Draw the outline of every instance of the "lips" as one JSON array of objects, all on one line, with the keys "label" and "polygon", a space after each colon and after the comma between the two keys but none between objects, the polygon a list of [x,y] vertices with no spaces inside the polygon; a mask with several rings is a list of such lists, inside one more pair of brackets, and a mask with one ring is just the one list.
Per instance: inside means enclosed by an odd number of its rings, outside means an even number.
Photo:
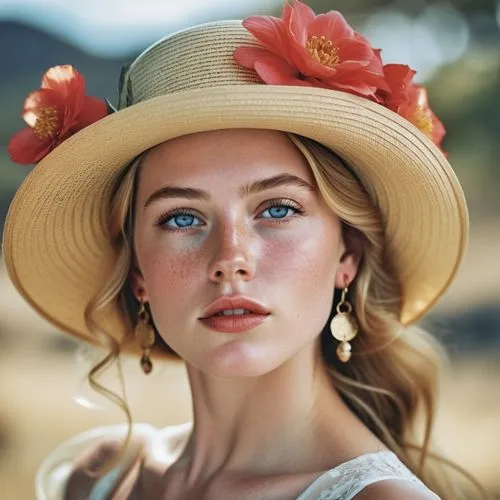
[{"label": "lips", "polygon": [[211,317],[224,310],[233,309],[244,309],[250,311],[250,314],[265,316],[270,314],[270,311],[263,305],[251,299],[241,296],[224,296],[218,298],[205,309],[200,319],[205,319]]}]

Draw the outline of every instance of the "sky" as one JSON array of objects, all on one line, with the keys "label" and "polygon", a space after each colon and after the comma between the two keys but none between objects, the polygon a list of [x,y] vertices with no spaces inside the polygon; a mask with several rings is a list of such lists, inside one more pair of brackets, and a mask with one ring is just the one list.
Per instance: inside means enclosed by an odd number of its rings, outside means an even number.
[{"label": "sky", "polygon": [[100,56],[117,57],[135,52],[169,33],[195,24],[223,18],[240,19],[252,11],[269,13],[284,0],[0,0],[0,20],[14,20],[33,25],[66,39],[88,52]]},{"label": "sky", "polygon": [[[0,20],[13,20],[37,27],[61,37],[89,53],[103,57],[123,57],[138,52],[153,42],[176,30],[192,25],[218,19],[242,19],[252,12],[258,14],[270,14],[283,4],[283,0],[0,0]],[[359,29],[371,42],[374,47],[381,48],[384,62],[407,64],[417,71],[416,81],[425,81],[443,64],[450,63],[461,57],[469,46],[470,32],[466,19],[448,3],[431,3],[418,14],[411,17],[394,6],[380,9]]]}]

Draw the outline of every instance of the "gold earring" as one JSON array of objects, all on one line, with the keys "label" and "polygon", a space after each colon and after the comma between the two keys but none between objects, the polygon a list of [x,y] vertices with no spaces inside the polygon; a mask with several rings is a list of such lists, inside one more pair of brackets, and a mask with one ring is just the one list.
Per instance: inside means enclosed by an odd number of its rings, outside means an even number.
[{"label": "gold earring", "polygon": [[153,364],[150,357],[151,353],[151,349],[155,341],[155,332],[150,322],[150,318],[143,302],[141,302],[136,326],[135,329],[135,335],[143,352],[140,361],[140,365],[144,373],[147,374],[151,373],[153,368]]},{"label": "gold earring", "polygon": [[330,328],[332,334],[335,339],[340,341],[340,343],[337,347],[336,352],[340,361],[344,363],[348,362],[351,357],[351,344],[348,342],[355,337],[359,328],[355,319],[351,314],[352,310],[352,305],[345,299],[348,291],[348,286],[346,285],[342,292],[341,299],[336,308],[337,314],[331,319]]}]

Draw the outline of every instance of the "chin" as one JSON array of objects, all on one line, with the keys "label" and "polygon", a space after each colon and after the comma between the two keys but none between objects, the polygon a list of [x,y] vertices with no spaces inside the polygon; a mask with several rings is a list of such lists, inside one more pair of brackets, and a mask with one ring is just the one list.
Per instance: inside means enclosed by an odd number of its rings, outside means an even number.
[{"label": "chin", "polygon": [[255,377],[264,375],[274,370],[284,362],[283,358],[275,353],[274,356],[270,347],[252,345],[246,342],[234,341],[218,347],[203,360],[203,371],[215,375],[223,377]]}]

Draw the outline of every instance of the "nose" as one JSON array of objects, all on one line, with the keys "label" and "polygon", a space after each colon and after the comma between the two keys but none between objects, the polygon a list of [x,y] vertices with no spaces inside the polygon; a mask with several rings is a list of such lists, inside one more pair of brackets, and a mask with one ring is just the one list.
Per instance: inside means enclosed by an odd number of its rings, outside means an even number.
[{"label": "nose", "polygon": [[215,283],[230,282],[238,280],[248,281],[254,277],[255,271],[255,260],[252,249],[254,242],[249,230],[243,224],[234,222],[222,224],[216,233],[215,242],[216,250],[209,268],[209,279]]}]

